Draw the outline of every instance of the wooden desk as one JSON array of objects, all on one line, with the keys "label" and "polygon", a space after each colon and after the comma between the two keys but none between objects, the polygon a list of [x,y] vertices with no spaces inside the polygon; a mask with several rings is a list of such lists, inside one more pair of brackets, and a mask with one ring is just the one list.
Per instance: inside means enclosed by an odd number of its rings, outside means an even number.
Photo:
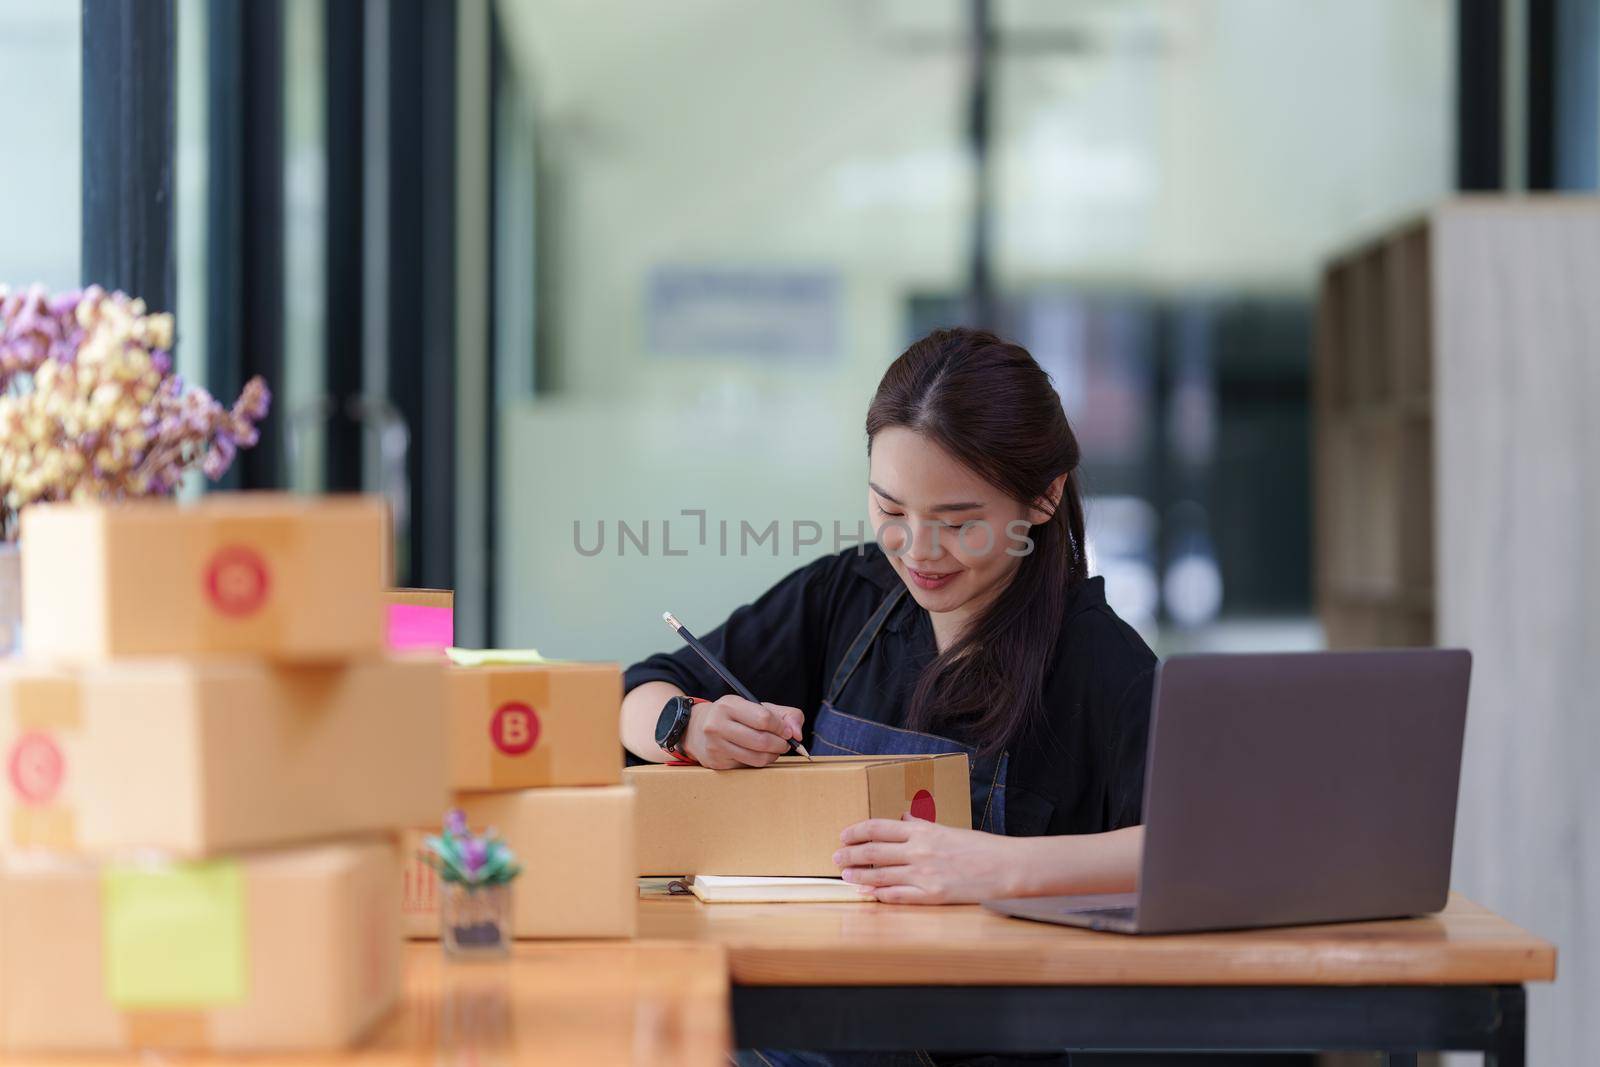
[{"label": "wooden desk", "polygon": [[725,953],[711,944],[641,944],[625,942],[519,943],[510,961],[447,964],[437,942],[414,942],[407,947],[404,1003],[364,1048],[348,1059],[353,1065],[418,1064],[488,1067],[533,1064],[622,1064],[725,1065],[730,1042],[729,993]]},{"label": "wooden desk", "polygon": [[972,907],[926,908],[869,904],[707,905],[651,888],[641,894],[640,938],[717,944],[728,952],[736,1044],[809,1048],[1176,1049],[1388,1051],[1403,1063],[1419,1050],[1485,1050],[1505,1065],[1523,1062],[1523,983],[1555,978],[1555,948],[1462,897],[1453,896],[1445,913],[1423,919],[1167,937],[1130,937],[1007,919]]},{"label": "wooden desk", "polygon": [[157,1063],[169,1066],[246,1062],[252,1067],[477,1067],[662,1064],[686,1067],[725,1067],[730,1046],[726,958],[721,949],[712,944],[564,943],[521,942],[510,960],[446,964],[437,941],[408,944],[401,1004],[360,1047],[340,1055],[249,1057],[146,1055],[87,1057],[4,1057],[0,1062],[45,1067],[82,1067]]},{"label": "wooden desk", "polygon": [[[520,943],[510,961],[446,965],[435,941],[408,945],[402,1003],[361,1048],[335,1057],[248,1057],[253,1067],[422,1067],[495,1067],[502,1064],[725,1064],[727,1048],[1083,1050],[1386,1050],[1400,1064],[1422,1049],[1485,1050],[1502,1066],[1523,1063],[1523,983],[1554,978],[1555,949],[1459,896],[1438,916],[1418,920],[1176,937],[1132,938],[1001,918],[974,907],[926,908],[868,904],[708,905],[655,890],[642,893],[638,942]],[[63,1067],[150,1062],[136,1057],[17,1059],[3,1061]],[[205,1057],[161,1057],[168,1065],[226,1062]]]}]

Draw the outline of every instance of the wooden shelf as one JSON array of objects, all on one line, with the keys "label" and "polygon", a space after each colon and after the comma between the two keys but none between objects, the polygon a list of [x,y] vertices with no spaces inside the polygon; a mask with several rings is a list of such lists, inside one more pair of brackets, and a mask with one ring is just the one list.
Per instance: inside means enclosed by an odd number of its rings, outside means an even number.
[{"label": "wooden shelf", "polygon": [[1314,380],[1316,423],[1316,546],[1320,613],[1330,645],[1427,644],[1433,640],[1433,448],[1431,248],[1430,222],[1423,219],[1369,242],[1331,262],[1323,276]]}]

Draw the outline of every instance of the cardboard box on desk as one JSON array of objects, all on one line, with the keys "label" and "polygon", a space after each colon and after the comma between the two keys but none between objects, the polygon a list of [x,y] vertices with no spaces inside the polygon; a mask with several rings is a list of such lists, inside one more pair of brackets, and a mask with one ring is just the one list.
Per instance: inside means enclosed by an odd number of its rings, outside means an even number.
[{"label": "cardboard box on desk", "polygon": [[225,850],[408,826],[435,820],[448,804],[444,754],[444,665],[433,660],[373,658],[336,666],[282,666],[254,660],[135,659],[77,668],[46,667],[16,660],[0,665],[0,754],[6,773],[0,788],[0,845],[100,852],[124,848],[157,848],[193,857]]},{"label": "cardboard box on desk", "polygon": [[832,859],[844,827],[869,818],[898,819],[908,813],[953,827],[971,827],[968,763],[965,755],[873,757],[819,757],[813,762],[786,756],[770,767],[715,771],[695,766],[659,765],[628,768],[623,776],[638,792],[639,874],[644,875],[714,874],[718,875],[837,876]]},{"label": "cardboard box on desk", "polygon": [[221,1052],[335,1049],[351,1043],[380,1018],[396,998],[401,943],[395,845],[388,839],[336,843],[183,864],[104,863],[42,852],[0,857],[0,1049],[10,1052],[98,1051],[146,1048]]},{"label": "cardboard box on desk", "polygon": [[451,667],[449,675],[450,783],[454,789],[468,791],[558,786],[600,786],[620,783],[623,758],[618,732],[621,697],[621,671],[615,663],[550,663],[510,666]]},{"label": "cardboard box on desk", "polygon": [[396,650],[407,650],[424,648],[445,649],[454,645],[454,592],[449,590],[410,588],[385,589],[383,595],[386,617],[387,646]]},{"label": "cardboard box on desk", "polygon": [[245,654],[293,661],[330,661],[383,651],[385,644],[380,543],[384,528],[384,506],[369,497],[300,498],[282,494],[218,494],[191,506],[153,500],[120,504],[49,504],[26,508],[22,517],[24,644],[28,655],[82,662],[138,654]]},{"label": "cardboard box on desk", "polygon": [[[549,788],[496,793],[462,794],[456,798],[475,834],[492,827],[505,839],[524,869],[513,883],[514,931],[517,938],[627,938],[635,932],[637,895],[634,834],[635,796],[626,786],[590,788]],[[402,907],[407,937],[438,938],[440,884],[432,870],[417,857],[424,837],[438,829],[405,834]]]},{"label": "cardboard box on desk", "polygon": [[383,594],[384,604],[391,606],[415,606],[453,611],[454,603],[454,590],[405,587],[387,588]]}]

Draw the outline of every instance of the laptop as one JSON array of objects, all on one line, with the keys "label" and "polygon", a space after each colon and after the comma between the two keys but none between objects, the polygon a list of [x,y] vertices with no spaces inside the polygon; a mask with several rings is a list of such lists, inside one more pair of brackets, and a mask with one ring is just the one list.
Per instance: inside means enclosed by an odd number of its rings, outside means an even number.
[{"label": "laptop", "polygon": [[1145,830],[1138,892],[1128,894],[987,900],[984,907],[1007,916],[1126,933],[1153,934],[1415,916],[1441,910],[1448,894],[1471,657],[1459,648],[1385,651],[1175,656],[1160,665],[1153,696],[1144,798]]}]

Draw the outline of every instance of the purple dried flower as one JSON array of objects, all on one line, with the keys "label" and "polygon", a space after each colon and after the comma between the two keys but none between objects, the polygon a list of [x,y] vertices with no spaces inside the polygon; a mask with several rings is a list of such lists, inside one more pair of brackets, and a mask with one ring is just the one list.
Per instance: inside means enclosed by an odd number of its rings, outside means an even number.
[{"label": "purple dried flower", "polygon": [[0,496],[12,511],[35,500],[117,498],[170,492],[195,465],[213,479],[225,473],[241,448],[258,443],[260,422],[270,405],[271,393],[260,379],[249,382],[231,407],[225,407],[203,389],[186,393],[182,378],[171,371],[172,316],[148,313],[143,301],[95,286],[51,296],[39,285],[18,293],[0,286],[0,394],[6,395],[5,426],[0,442]]},{"label": "purple dried flower", "polygon": [[468,824],[464,812],[459,809],[452,809],[445,817],[444,826],[446,833],[455,836],[465,835],[468,831]]},{"label": "purple dried flower", "polygon": [[228,436],[220,434],[214,438],[201,463],[201,468],[206,477],[213,480],[219,479],[227,472],[236,454],[236,448],[233,440]]},{"label": "purple dried flower", "polygon": [[75,364],[78,351],[87,335],[86,331],[81,328],[74,327],[65,333],[63,337],[51,345],[48,352],[48,358],[56,360],[67,365]]},{"label": "purple dried flower", "polygon": [[232,409],[232,414],[238,419],[244,419],[254,422],[265,418],[270,407],[272,395],[264,380],[259,376],[254,376],[247,382]]},{"label": "purple dried flower", "polygon": [[49,300],[48,305],[49,310],[52,315],[62,318],[70,317],[74,312],[83,295],[83,290],[74,290],[59,294]]}]

